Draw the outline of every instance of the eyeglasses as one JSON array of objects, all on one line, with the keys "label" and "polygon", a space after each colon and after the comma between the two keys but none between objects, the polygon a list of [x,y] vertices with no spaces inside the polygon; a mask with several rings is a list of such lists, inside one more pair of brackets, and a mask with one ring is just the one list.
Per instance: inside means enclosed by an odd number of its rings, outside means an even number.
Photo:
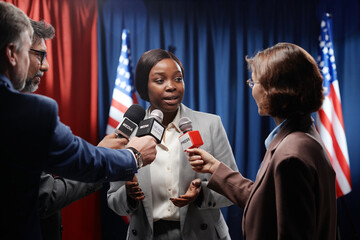
[{"label": "eyeglasses", "polygon": [[251,78],[246,81],[246,82],[250,88],[253,88],[256,83],[261,83],[258,81],[253,81]]},{"label": "eyeglasses", "polygon": [[42,65],[47,55],[47,52],[45,51],[36,50],[31,48],[30,51],[34,52],[36,55],[40,56],[40,61],[41,65]]}]

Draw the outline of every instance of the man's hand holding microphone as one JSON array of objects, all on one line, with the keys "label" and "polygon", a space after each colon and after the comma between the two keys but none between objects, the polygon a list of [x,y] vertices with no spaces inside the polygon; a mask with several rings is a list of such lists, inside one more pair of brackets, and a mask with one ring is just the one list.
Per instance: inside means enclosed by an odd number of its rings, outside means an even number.
[{"label": "man's hand holding microphone", "polygon": [[140,136],[141,137],[132,136],[135,132],[138,127],[139,123],[141,124],[145,116],[145,109],[139,105],[135,104],[131,105],[125,113],[122,120],[119,124],[115,130],[116,136],[119,142],[126,142],[126,148],[132,151],[136,157],[138,168],[145,166],[153,162],[156,156],[156,146],[157,140],[152,136],[148,135]]}]

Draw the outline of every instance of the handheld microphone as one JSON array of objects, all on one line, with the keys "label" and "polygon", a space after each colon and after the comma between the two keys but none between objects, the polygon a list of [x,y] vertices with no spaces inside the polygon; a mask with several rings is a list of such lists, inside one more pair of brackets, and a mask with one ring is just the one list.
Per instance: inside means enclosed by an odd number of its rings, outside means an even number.
[{"label": "handheld microphone", "polygon": [[115,130],[116,135],[117,134],[116,138],[125,138],[129,139],[131,135],[135,130],[140,122],[145,116],[145,109],[141,106],[137,104],[132,104],[127,110],[124,115],[122,120],[118,125]]},{"label": "handheld microphone", "polygon": [[184,133],[179,137],[179,140],[184,151],[186,151],[186,149],[193,148],[197,148],[203,145],[203,141],[201,137],[200,132],[197,130],[192,131],[192,122],[189,118],[185,117],[184,117],[179,120],[179,126],[180,130]]},{"label": "handheld microphone", "polygon": [[146,135],[150,135],[155,138],[156,142],[160,144],[165,130],[165,128],[162,124],[163,117],[163,113],[159,110],[155,108],[150,114],[149,118],[147,119],[142,120],[139,125],[136,135],[137,137],[141,137]]}]

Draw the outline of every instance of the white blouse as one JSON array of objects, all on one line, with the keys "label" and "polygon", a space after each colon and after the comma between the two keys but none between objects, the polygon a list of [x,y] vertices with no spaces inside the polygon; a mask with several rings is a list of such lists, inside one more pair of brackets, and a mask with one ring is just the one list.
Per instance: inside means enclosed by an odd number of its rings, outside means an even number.
[{"label": "white blouse", "polygon": [[180,221],[179,209],[169,199],[173,197],[179,197],[179,156],[181,156],[180,152],[182,149],[178,138],[182,133],[179,128],[178,125],[180,117],[180,110],[178,110],[177,114],[172,122],[168,126],[166,129],[161,144],[156,145],[157,153],[156,158],[150,166],[153,206],[153,217],[154,221],[161,220]]}]

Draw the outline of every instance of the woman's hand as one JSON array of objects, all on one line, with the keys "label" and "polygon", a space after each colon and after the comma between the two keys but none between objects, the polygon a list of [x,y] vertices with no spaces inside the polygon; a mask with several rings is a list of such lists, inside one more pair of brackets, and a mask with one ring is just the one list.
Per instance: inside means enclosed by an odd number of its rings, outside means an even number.
[{"label": "woman's hand", "polygon": [[125,183],[126,193],[128,197],[136,201],[141,201],[145,198],[144,194],[139,186],[138,181],[136,175],[134,175],[134,178],[130,181],[128,181]]},{"label": "woman's hand", "polygon": [[177,198],[170,198],[170,199],[174,205],[178,207],[182,207],[187,205],[190,204],[196,200],[201,190],[201,179],[197,178],[199,179],[195,179],[191,182],[189,187],[186,193]]},{"label": "woman's hand", "polygon": [[191,149],[187,149],[188,154],[188,158],[193,170],[197,172],[204,173],[214,173],[217,168],[219,167],[220,163],[221,162],[216,159],[212,156],[212,155],[201,149],[195,148]]}]

